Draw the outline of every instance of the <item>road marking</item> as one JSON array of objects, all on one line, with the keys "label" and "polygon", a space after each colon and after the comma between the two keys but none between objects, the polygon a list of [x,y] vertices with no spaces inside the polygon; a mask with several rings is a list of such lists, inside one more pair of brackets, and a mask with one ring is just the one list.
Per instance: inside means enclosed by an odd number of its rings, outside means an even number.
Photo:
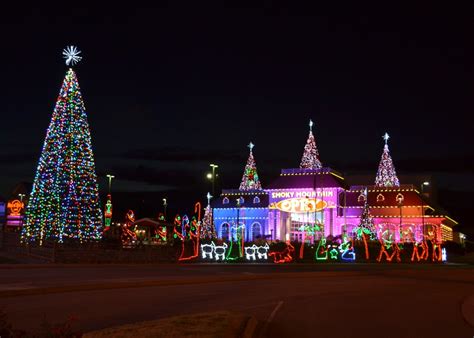
[{"label": "road marking", "polygon": [[272,321],[280,307],[283,305],[283,301],[280,301],[276,306],[268,318],[266,322],[266,325],[270,324],[271,320]]},{"label": "road marking", "polygon": [[279,301],[278,303],[273,310],[270,315],[267,319],[262,330],[261,331],[259,337],[265,337],[267,336],[267,332],[269,325],[274,318],[277,312],[283,304],[283,301]]}]

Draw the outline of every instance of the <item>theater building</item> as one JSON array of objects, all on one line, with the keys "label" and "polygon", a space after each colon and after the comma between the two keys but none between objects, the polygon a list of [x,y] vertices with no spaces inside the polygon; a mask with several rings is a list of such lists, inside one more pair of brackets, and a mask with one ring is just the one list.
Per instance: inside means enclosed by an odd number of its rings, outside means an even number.
[{"label": "theater building", "polygon": [[453,239],[453,228],[457,223],[445,213],[437,211],[421,193],[421,189],[409,184],[400,185],[388,148],[388,134],[384,135],[385,143],[374,186],[348,186],[343,176],[334,170],[322,166],[310,122],[310,132],[299,168],[281,170],[280,176],[266,187],[262,187],[258,176],[253,151],[254,144],[249,144],[250,152],[239,189],[223,190],[221,195],[212,201],[214,223],[218,237],[225,240],[235,239],[243,232],[246,242],[260,239],[302,241],[311,243],[323,237],[346,235],[354,237],[364,206],[368,205],[378,236],[388,237],[398,242],[419,242],[424,237],[439,242]]}]

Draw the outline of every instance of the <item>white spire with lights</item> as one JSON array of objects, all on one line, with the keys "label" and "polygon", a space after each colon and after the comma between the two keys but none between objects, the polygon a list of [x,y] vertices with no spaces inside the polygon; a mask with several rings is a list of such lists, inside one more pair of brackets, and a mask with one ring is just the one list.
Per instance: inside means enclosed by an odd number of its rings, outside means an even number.
[{"label": "white spire with lights", "polygon": [[247,145],[250,151],[246,166],[245,167],[244,172],[239,189],[240,190],[262,190],[261,184],[257,171],[255,160],[253,154],[253,149],[255,145],[251,142]]},{"label": "white spire with lights", "polygon": [[396,187],[400,186],[399,180],[396,174],[395,168],[391,157],[389,151],[388,145],[388,141],[390,137],[387,131],[383,136],[385,143],[383,153],[379,165],[376,177],[375,184],[378,187]]},{"label": "white spire with lights", "polygon": [[307,142],[304,148],[304,152],[300,164],[300,168],[305,169],[322,169],[322,164],[319,159],[319,153],[316,144],[314,136],[312,130],[314,123],[310,118],[309,123],[309,128],[310,128],[308,137]]},{"label": "white spire with lights", "polygon": [[206,196],[208,201],[208,206],[210,204],[210,200],[211,200],[213,196],[208,192]]}]

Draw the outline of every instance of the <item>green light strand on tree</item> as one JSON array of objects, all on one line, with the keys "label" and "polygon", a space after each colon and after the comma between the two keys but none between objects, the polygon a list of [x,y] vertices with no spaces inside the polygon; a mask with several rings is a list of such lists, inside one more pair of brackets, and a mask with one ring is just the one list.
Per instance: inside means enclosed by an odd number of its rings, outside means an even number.
[{"label": "green light strand on tree", "polygon": [[81,242],[101,239],[102,232],[102,214],[99,202],[98,187],[88,122],[76,75],[73,70],[69,68],[63,82],[46,136],[36,173],[26,213],[26,221],[22,233],[22,241],[27,243],[34,242],[41,244],[47,239],[61,243],[68,239],[75,239]]}]

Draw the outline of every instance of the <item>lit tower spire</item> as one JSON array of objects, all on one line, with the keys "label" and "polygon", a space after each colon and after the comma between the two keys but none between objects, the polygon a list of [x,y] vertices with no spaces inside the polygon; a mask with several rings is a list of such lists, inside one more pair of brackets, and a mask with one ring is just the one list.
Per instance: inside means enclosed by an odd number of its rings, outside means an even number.
[{"label": "lit tower spire", "polygon": [[322,163],[320,162],[319,155],[314,136],[312,130],[314,124],[311,118],[309,124],[310,129],[308,138],[305,146],[304,151],[300,165],[300,168],[309,169],[322,169]]},{"label": "lit tower spire", "polygon": [[387,132],[383,136],[385,143],[383,152],[376,176],[375,185],[379,187],[397,187],[400,185],[391,156],[390,155],[388,145],[388,141],[390,137]]},{"label": "lit tower spire", "polygon": [[240,190],[260,190],[262,189],[257,172],[256,164],[253,155],[253,149],[255,145],[251,141],[248,146],[250,150],[249,156],[247,162],[239,189]]}]

